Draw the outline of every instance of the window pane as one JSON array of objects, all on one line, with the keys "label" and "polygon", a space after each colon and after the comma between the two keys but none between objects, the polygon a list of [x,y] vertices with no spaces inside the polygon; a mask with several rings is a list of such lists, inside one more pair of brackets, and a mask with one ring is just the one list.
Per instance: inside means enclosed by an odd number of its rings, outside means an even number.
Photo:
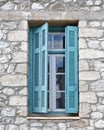
[{"label": "window pane", "polygon": [[44,47],[45,43],[45,30],[46,29],[42,30],[42,44]]},{"label": "window pane", "polygon": [[45,85],[45,51],[43,51],[42,54],[42,85]]},{"label": "window pane", "polygon": [[48,36],[48,49],[52,49],[52,35],[50,33]]},{"label": "window pane", "polygon": [[65,107],[65,93],[63,92],[57,92],[56,95],[56,108],[59,109],[59,108],[64,109]]},{"label": "window pane", "polygon": [[34,92],[34,106],[37,107],[38,107],[38,92],[36,92],[38,91]]},{"label": "window pane", "polygon": [[39,48],[39,33],[35,33],[35,49],[38,48]]},{"label": "window pane", "polygon": [[65,47],[65,43],[64,39],[65,39],[63,34],[54,34],[53,41],[54,39],[53,43],[54,41],[54,49],[64,49]]},{"label": "window pane", "polygon": [[39,53],[35,54],[35,86],[38,86],[39,84],[38,80],[39,82],[39,54],[37,54]]},{"label": "window pane", "polygon": [[56,57],[56,71],[57,73],[61,73],[65,72],[65,57]]},{"label": "window pane", "polygon": [[57,75],[56,78],[56,91],[65,90],[65,75]]}]

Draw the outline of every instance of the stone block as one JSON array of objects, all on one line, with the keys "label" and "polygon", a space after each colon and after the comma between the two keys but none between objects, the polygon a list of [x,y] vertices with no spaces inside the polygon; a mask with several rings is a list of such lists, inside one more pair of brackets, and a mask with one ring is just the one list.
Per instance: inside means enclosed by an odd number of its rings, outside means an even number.
[{"label": "stone block", "polygon": [[28,47],[27,48],[28,44],[27,42],[22,42],[20,48],[22,51],[27,51]]},{"label": "stone block", "polygon": [[98,107],[97,105],[97,110],[101,112],[102,113],[104,113],[104,105],[99,105]]},{"label": "stone block", "polygon": [[79,49],[87,48],[87,45],[85,39],[81,38],[79,40]]},{"label": "stone block", "polygon": [[14,52],[12,55],[12,61],[10,62],[17,63],[22,63],[27,62],[27,53],[25,52]]},{"label": "stone block", "polygon": [[20,95],[27,95],[27,87],[26,87],[21,90],[19,92]]},{"label": "stone block", "polygon": [[26,96],[11,96],[9,101],[9,105],[14,106],[14,105],[17,106],[26,106],[27,104],[27,100]]},{"label": "stone block", "polygon": [[74,128],[82,128],[87,126],[88,124],[88,120],[86,120],[82,119],[84,120],[75,121],[71,123],[71,126]]},{"label": "stone block", "polygon": [[25,125],[26,119],[25,117],[16,117],[15,124],[18,124],[19,125],[24,123]]},{"label": "stone block", "polygon": [[88,83],[83,81],[80,81],[79,84],[79,89],[80,93],[82,91],[88,91]]},{"label": "stone block", "polygon": [[91,104],[97,103],[97,97],[95,93],[96,92],[84,92],[82,93],[81,91],[80,96],[80,102],[89,103],[93,103]]},{"label": "stone block", "polygon": [[85,60],[80,60],[79,63],[79,71],[88,70],[89,70],[89,66],[87,61]]},{"label": "stone block", "polygon": [[1,9],[5,11],[10,10],[14,10],[15,6],[16,5],[12,2],[10,1],[8,2],[1,7]]},{"label": "stone block", "polygon": [[43,10],[45,8],[39,3],[33,3],[31,7],[32,10]]},{"label": "stone block", "polygon": [[104,97],[104,92],[97,92],[97,96],[100,97]]},{"label": "stone block", "polygon": [[79,75],[79,80],[85,81],[89,80],[87,81],[99,80],[100,79],[100,75],[99,72],[93,71],[82,71],[84,72],[80,72]]},{"label": "stone block", "polygon": [[20,41],[27,41],[28,40],[27,37],[27,31],[22,31],[18,30],[20,31],[10,31],[8,34],[8,40],[11,41],[15,41],[13,42]]},{"label": "stone block", "polygon": [[96,21],[93,21],[88,24],[92,27],[99,27],[100,26],[100,22]]},{"label": "stone block", "polygon": [[9,42],[1,42],[0,40],[0,48],[3,49],[1,48],[5,48],[11,45],[10,44]]},{"label": "stone block", "polygon": [[95,81],[90,84],[92,85],[90,85],[92,90],[95,91],[102,91],[100,92],[104,91],[104,80],[97,80],[99,81]]},{"label": "stone block", "polygon": [[17,64],[15,71],[22,74],[27,74],[27,64]]},{"label": "stone block", "polygon": [[20,106],[22,107],[17,107],[17,114],[20,116],[27,116],[28,115],[28,111],[26,106],[24,107]]},{"label": "stone block", "polygon": [[95,122],[95,127],[98,128],[103,129],[104,127],[104,120],[97,120],[99,121]]},{"label": "stone block", "polygon": [[3,92],[5,95],[9,95],[9,96],[14,94],[15,93],[13,89],[8,87],[9,88],[5,88],[4,87]]},{"label": "stone block", "polygon": [[101,119],[103,116],[104,115],[100,112],[95,112],[91,113],[91,115],[92,119]]},{"label": "stone block", "polygon": [[79,59],[91,59],[104,58],[104,52],[100,50],[88,49],[84,50],[83,48],[83,50],[79,50]]},{"label": "stone block", "polygon": [[27,76],[25,75],[4,75],[6,76],[2,76],[0,79],[1,84],[4,86],[26,86],[27,84]]},{"label": "stone block", "polygon": [[100,29],[92,28],[80,28],[79,31],[79,37],[91,37],[89,38],[93,37],[96,38],[97,37],[98,38],[103,36],[103,33],[104,31]]},{"label": "stone block", "polygon": [[90,117],[90,115],[91,109],[90,104],[86,103],[80,103],[79,110],[79,116],[83,118],[84,117],[85,118],[86,117]]},{"label": "stone block", "polygon": [[85,20],[81,21],[80,19],[79,23],[79,27],[86,27],[87,25],[87,21]]},{"label": "stone block", "polygon": [[16,110],[15,108],[11,107],[6,107],[2,109],[1,114],[2,116],[6,116],[6,117],[10,116],[11,117],[15,116]]},{"label": "stone block", "polygon": [[26,21],[21,21],[19,25],[19,29],[22,30],[28,30],[28,22]]}]

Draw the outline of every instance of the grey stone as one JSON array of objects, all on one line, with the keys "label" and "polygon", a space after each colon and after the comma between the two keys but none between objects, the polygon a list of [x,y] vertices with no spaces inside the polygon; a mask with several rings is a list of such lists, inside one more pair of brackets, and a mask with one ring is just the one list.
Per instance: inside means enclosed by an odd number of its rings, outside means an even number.
[{"label": "grey stone", "polygon": [[100,26],[100,22],[96,21],[93,21],[92,23],[91,21],[89,25],[92,27],[99,27]]},{"label": "grey stone", "polygon": [[22,74],[27,74],[27,64],[17,64],[15,71]]},{"label": "grey stone", "polygon": [[80,119],[80,120],[72,122],[71,125],[73,128],[82,128],[87,126],[88,124],[88,120]]},{"label": "grey stone", "polygon": [[85,20],[80,21],[82,20],[79,21],[79,25],[80,29],[82,27],[87,27],[87,21]]},{"label": "grey stone", "polygon": [[100,49],[101,47],[100,46],[100,42],[96,40],[90,40],[92,41],[88,41],[88,44],[89,48],[96,49]]},{"label": "grey stone", "polygon": [[4,125],[0,125],[0,130],[4,130],[5,128],[4,129],[5,126]]},{"label": "grey stone", "polygon": [[31,124],[31,127],[36,127],[43,126],[43,124],[38,122],[35,122]]},{"label": "grey stone", "polygon": [[20,126],[19,129],[20,130],[28,130],[28,126],[25,124],[24,124]]},{"label": "grey stone", "polygon": [[4,34],[3,33],[0,29],[0,41],[2,39]]},{"label": "grey stone", "polygon": [[26,86],[27,84],[27,77],[24,75],[4,75],[6,76],[2,76],[0,79],[1,84],[4,86]]},{"label": "grey stone", "polygon": [[95,61],[94,64],[95,71],[96,69],[98,71],[102,69],[100,68],[104,68],[104,63],[101,61]]},{"label": "grey stone", "polygon": [[26,118],[24,117],[17,117],[15,121],[15,124],[20,124],[18,125],[25,123],[26,122]]},{"label": "grey stone", "polygon": [[22,95],[27,95],[27,87],[23,88],[22,90],[20,90],[19,94]]},{"label": "grey stone", "polygon": [[79,75],[79,80],[87,81],[88,79],[88,81],[99,80],[100,79],[100,75],[99,72],[93,71],[82,71],[84,72],[80,72]]},{"label": "grey stone", "polygon": [[98,106],[97,107],[98,111],[99,111],[103,113],[104,113],[104,105],[100,105]]},{"label": "grey stone", "polygon": [[12,2],[10,1],[8,2],[0,8],[3,10],[13,10],[15,8],[15,4]]},{"label": "grey stone", "polygon": [[4,94],[9,95],[13,95],[15,93],[13,89],[11,88],[4,88],[3,91]]},{"label": "grey stone", "polygon": [[98,128],[102,128],[100,129],[104,128],[104,120],[97,120],[99,121],[95,122],[95,127]]},{"label": "grey stone", "polygon": [[79,49],[83,49],[87,48],[86,40],[84,38],[80,38],[79,41]]},{"label": "grey stone", "polygon": [[15,68],[15,64],[10,64],[7,69],[7,73],[12,73],[13,72]]},{"label": "grey stone", "polygon": [[88,83],[83,81],[80,81],[79,84],[79,89],[80,93],[82,91],[88,91]]},{"label": "grey stone", "polygon": [[15,116],[15,108],[11,107],[6,107],[4,108],[3,108],[1,112],[2,116],[8,116],[12,117]]},{"label": "grey stone", "polygon": [[102,9],[98,6],[94,7],[93,8],[92,6],[91,11],[100,11]]},{"label": "grey stone", "polygon": [[22,106],[26,106],[27,104],[27,100],[26,96],[11,96],[9,101],[9,105],[15,105]]},{"label": "grey stone", "polygon": [[96,92],[84,92],[82,93],[81,91],[80,96],[80,102],[90,103],[95,104],[93,103],[97,103],[97,97],[95,93]]},{"label": "grey stone", "polygon": [[0,48],[5,48],[9,46],[11,44],[8,42],[0,42]]},{"label": "grey stone", "polygon": [[91,112],[91,117],[94,119],[101,119],[103,116],[104,115],[100,112],[93,112],[92,114]]},{"label": "grey stone", "polygon": [[13,125],[9,124],[11,125],[7,125],[6,130],[19,130],[18,127],[19,126]]},{"label": "grey stone", "polygon": [[103,2],[100,0],[96,0],[94,4],[95,5],[99,5]]},{"label": "grey stone", "polygon": [[43,10],[44,8],[41,4],[37,3],[33,3],[31,7],[33,11],[34,10]]},{"label": "grey stone", "polygon": [[91,83],[91,89],[94,91],[102,91],[100,92],[104,91],[104,80],[97,80],[99,81],[95,81]]},{"label": "grey stone", "polygon": [[17,23],[15,22],[4,22],[3,24],[3,28],[9,30],[7,29],[11,30],[16,29],[17,25]]},{"label": "grey stone", "polygon": [[93,38],[97,37],[98,38],[103,36],[103,30],[94,28],[80,28],[79,31],[79,37],[95,37]]},{"label": "grey stone", "polygon": [[9,56],[10,55],[1,55],[0,58],[0,63],[6,63],[10,61]]},{"label": "grey stone", "polygon": [[59,123],[58,126],[60,130],[66,130],[66,127],[64,123]]},{"label": "grey stone", "polygon": [[79,51],[79,59],[91,59],[104,58],[104,52],[100,50],[89,49],[83,50],[85,49]]},{"label": "grey stone", "polygon": [[20,48],[21,50],[26,51],[27,51],[28,47],[27,49],[28,43],[26,42],[22,42]]},{"label": "grey stone", "polygon": [[88,70],[89,70],[89,66],[87,61],[85,60],[80,60],[79,63],[79,71]]},{"label": "grey stone", "polygon": [[20,108],[18,105],[17,110],[17,114],[20,116],[27,116],[28,115],[28,111],[26,106],[24,107],[21,106]]},{"label": "grey stone", "polygon": [[59,1],[54,3],[50,6],[51,11],[52,10],[65,10],[64,4]]}]

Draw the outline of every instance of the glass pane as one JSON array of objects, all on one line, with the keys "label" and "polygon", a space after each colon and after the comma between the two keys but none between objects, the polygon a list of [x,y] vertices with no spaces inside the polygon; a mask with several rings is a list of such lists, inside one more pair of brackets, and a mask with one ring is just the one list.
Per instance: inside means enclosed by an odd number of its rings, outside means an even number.
[{"label": "glass pane", "polygon": [[45,51],[43,51],[42,54],[42,85],[45,85]]},{"label": "glass pane", "polygon": [[42,44],[44,47],[45,43],[45,30],[46,29],[42,30]]},{"label": "glass pane", "polygon": [[54,49],[64,49],[65,47],[65,40],[63,39],[65,39],[63,34],[54,34],[53,40],[54,44]]},{"label": "glass pane", "polygon": [[38,48],[39,48],[39,33],[35,33],[35,49]]},{"label": "glass pane", "polygon": [[38,107],[38,92],[36,92],[38,91],[34,92],[34,106],[37,107]]},{"label": "glass pane", "polygon": [[56,57],[56,72],[59,73],[64,73],[65,71],[65,57]]},{"label": "glass pane", "polygon": [[65,93],[63,92],[57,92],[56,95],[56,108],[59,109],[59,108],[64,109],[65,107]]},{"label": "glass pane", "polygon": [[38,86],[39,84],[38,80],[39,82],[39,54],[37,54],[39,53],[35,54],[35,86]]},{"label": "glass pane", "polygon": [[48,49],[52,49],[52,35],[50,33],[48,36]]},{"label": "glass pane", "polygon": [[56,91],[65,90],[65,75],[57,75],[56,78]]},{"label": "glass pane", "polygon": [[42,98],[41,96],[41,107],[44,107],[45,105],[45,92],[43,90],[41,93]]}]

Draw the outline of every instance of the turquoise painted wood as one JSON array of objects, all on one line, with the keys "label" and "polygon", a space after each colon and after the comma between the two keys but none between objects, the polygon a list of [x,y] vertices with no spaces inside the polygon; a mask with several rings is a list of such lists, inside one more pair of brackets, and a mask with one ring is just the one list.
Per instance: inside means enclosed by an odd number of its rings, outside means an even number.
[{"label": "turquoise painted wood", "polygon": [[40,27],[35,29],[35,28],[30,29],[30,46],[29,55],[30,57],[29,64],[30,62],[29,73],[30,71],[29,76],[29,113],[46,113],[47,111],[47,84],[48,78],[47,80],[48,72],[48,51],[47,47],[48,39],[48,25],[46,22],[46,24]]},{"label": "turquoise painted wood", "polygon": [[66,100],[65,101],[65,105],[66,113],[78,113],[78,31],[77,27],[73,26],[67,26],[65,29],[65,42],[66,46],[65,51],[65,71],[66,75],[65,80],[66,91],[65,96]]}]

